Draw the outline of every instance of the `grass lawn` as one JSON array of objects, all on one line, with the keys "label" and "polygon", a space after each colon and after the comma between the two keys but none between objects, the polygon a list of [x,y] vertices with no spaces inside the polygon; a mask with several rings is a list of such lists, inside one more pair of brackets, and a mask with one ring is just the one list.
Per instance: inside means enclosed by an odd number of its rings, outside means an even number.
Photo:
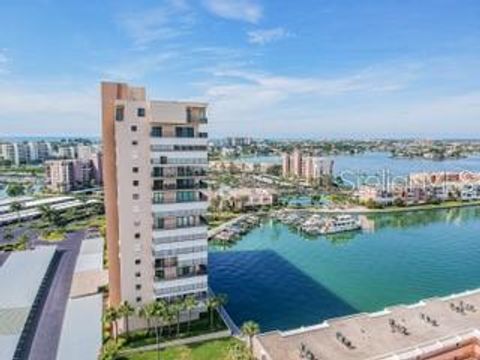
[{"label": "grass lawn", "polygon": [[[161,341],[166,341],[189,337],[204,334],[226,330],[227,328],[223,321],[216,311],[214,314],[214,325],[212,329],[210,327],[209,314],[207,313],[201,314],[200,319],[192,320],[190,331],[187,334],[186,324],[181,324],[180,330],[180,334],[177,338],[176,333],[175,325],[171,326],[170,336],[167,328],[163,328],[163,336],[161,336]],[[138,331],[131,334],[129,339],[125,339],[125,342],[123,348],[133,348],[155,344],[156,340],[155,334],[147,335],[145,331]]]},{"label": "grass lawn", "polygon": [[52,231],[45,231],[41,234],[40,238],[43,240],[51,242],[56,242],[61,241],[65,239],[65,231],[63,230],[54,230]]},{"label": "grass lawn", "polygon": [[[228,350],[240,341],[232,337],[225,339],[217,340],[184,346],[175,347],[166,349],[160,352],[160,358],[163,360],[223,360],[227,358]],[[121,356],[116,359],[118,360],[157,360],[157,355],[156,351],[151,351],[149,352],[140,352]]]}]

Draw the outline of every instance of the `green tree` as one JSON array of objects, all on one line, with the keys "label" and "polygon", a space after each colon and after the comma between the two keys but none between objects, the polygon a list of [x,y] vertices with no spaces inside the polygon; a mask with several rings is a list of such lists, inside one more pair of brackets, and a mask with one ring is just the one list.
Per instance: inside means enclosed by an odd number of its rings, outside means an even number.
[{"label": "green tree", "polygon": [[127,337],[129,337],[129,322],[130,316],[131,316],[135,313],[135,309],[126,301],[124,301],[120,306],[118,309],[119,315],[120,316],[124,318],[125,322],[125,328]]},{"label": "green tree", "polygon": [[14,238],[13,232],[12,232],[11,228],[8,227],[3,229],[3,239],[7,241],[8,242],[12,241]]},{"label": "green tree", "polygon": [[10,183],[7,187],[6,192],[9,197],[15,197],[20,196],[25,194],[25,189],[24,185],[17,183]]},{"label": "green tree", "polygon": [[156,310],[155,303],[150,303],[138,308],[137,313],[139,317],[145,319],[147,324],[147,334],[150,334],[152,328],[151,323],[152,319],[154,318],[156,314]]},{"label": "green tree", "polygon": [[42,205],[38,207],[39,212],[40,210],[42,220],[48,223],[52,223],[53,222],[54,212],[52,208],[50,206],[46,205]]},{"label": "green tree", "polygon": [[247,321],[242,325],[241,330],[242,334],[248,338],[249,348],[251,353],[253,353],[253,345],[252,341],[253,337],[259,333],[260,332],[260,328],[258,324],[252,321]]},{"label": "green tree", "polygon": [[121,341],[115,341],[109,340],[103,345],[101,354],[100,359],[101,360],[114,360],[117,358],[119,351],[123,344],[123,342]]},{"label": "green tree", "polygon": [[116,341],[118,337],[118,320],[120,319],[120,315],[118,310],[114,307],[108,307],[105,312],[104,317],[104,321],[110,324],[111,332],[112,330],[112,335],[115,340]]},{"label": "green tree", "polygon": [[210,321],[210,328],[213,329],[214,323],[214,312],[219,310],[220,308],[226,304],[228,299],[226,295],[222,294],[220,294],[216,296],[212,296],[207,299],[207,307],[209,311]]},{"label": "green tree", "polygon": [[190,332],[191,322],[191,316],[192,310],[193,310],[198,306],[198,302],[196,298],[192,295],[186,297],[184,302],[185,308],[188,312],[188,325],[187,329],[188,333]]},{"label": "green tree", "polygon": [[398,207],[405,207],[406,205],[405,201],[403,199],[399,198],[395,198],[393,204]]},{"label": "green tree", "polygon": [[242,343],[237,343],[229,347],[226,360],[254,360],[254,358],[247,347]]}]

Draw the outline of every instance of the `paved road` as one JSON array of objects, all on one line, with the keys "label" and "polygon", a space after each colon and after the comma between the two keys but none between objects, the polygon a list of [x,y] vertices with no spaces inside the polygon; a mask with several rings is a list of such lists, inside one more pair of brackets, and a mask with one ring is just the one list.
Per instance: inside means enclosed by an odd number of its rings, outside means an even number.
[{"label": "paved road", "polygon": [[9,255],[9,253],[1,253],[0,251],[0,267],[3,266],[3,265],[7,259]]},{"label": "paved road", "polygon": [[[55,360],[65,312],[70,290],[72,278],[81,243],[84,236],[83,232],[69,234],[67,240],[58,244],[58,250],[61,255],[60,260],[45,301],[32,342],[28,359],[31,360]],[[42,244],[38,240],[36,244]]]}]

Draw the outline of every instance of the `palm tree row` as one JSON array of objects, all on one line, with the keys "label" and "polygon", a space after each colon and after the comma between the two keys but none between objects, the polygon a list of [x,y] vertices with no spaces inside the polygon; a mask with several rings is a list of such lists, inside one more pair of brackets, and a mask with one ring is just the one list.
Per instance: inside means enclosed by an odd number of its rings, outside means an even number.
[{"label": "palm tree row", "polygon": [[[184,298],[180,298],[172,302],[168,302],[162,299],[158,300],[135,309],[127,302],[122,303],[119,307],[108,307],[104,315],[104,320],[111,325],[112,338],[117,339],[119,334],[118,327],[118,321],[123,319],[125,324],[125,332],[127,337],[129,337],[130,327],[130,319],[134,314],[145,320],[147,327],[147,335],[150,335],[155,329],[155,333],[161,337],[165,329],[169,331],[168,335],[172,336],[172,327],[174,324],[177,338],[180,333],[181,313],[188,313],[187,328],[187,333],[190,333],[191,325],[192,313],[199,305],[199,301],[191,295]],[[227,299],[226,295],[210,296],[206,302],[206,306],[209,312],[210,328],[213,329],[214,325],[214,313],[227,303]]]}]

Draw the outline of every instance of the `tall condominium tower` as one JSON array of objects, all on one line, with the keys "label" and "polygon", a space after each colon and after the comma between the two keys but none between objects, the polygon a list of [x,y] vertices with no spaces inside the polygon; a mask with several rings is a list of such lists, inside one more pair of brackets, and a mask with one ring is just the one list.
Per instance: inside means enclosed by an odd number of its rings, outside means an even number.
[{"label": "tall condominium tower", "polygon": [[207,169],[207,133],[200,129],[207,123],[206,112],[207,105],[203,103],[154,101],[147,100],[144,88],[131,87],[120,83],[101,83],[102,100],[105,202],[106,206],[110,305],[115,306],[126,300],[136,307],[160,298],[169,300],[194,294],[200,300],[206,297],[208,288],[207,277],[207,227],[204,217],[208,204],[207,198],[203,193]]}]

